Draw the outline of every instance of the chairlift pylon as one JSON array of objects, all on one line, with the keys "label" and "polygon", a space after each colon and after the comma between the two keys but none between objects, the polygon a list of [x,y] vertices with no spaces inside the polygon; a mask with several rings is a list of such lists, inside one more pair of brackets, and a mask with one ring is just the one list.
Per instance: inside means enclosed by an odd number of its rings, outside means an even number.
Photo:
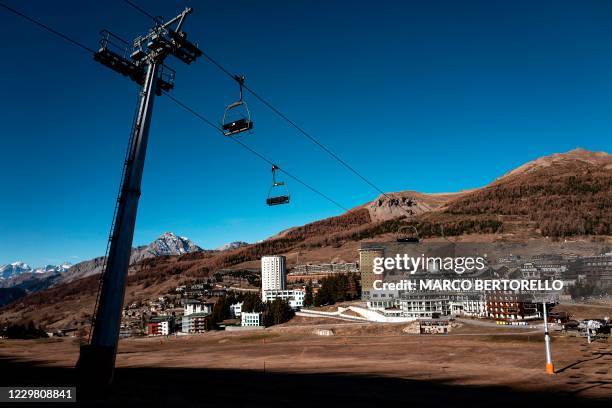
[{"label": "chairlift pylon", "polygon": [[249,131],[253,128],[253,124],[248,106],[244,100],[243,95],[243,88],[245,77],[235,75],[234,79],[238,82],[240,90],[240,96],[239,100],[227,106],[225,110],[222,122],[222,128],[224,135],[229,136],[243,132]]},{"label": "chairlift pylon", "polygon": [[[266,200],[267,205],[271,206],[283,204],[288,204],[290,201],[290,196],[289,191],[287,187],[284,182],[276,180],[276,172],[280,168],[274,164],[272,167],[272,185],[269,190],[267,199]],[[272,194],[278,191],[279,186],[282,190],[284,186],[284,194],[276,195],[278,194]]]}]

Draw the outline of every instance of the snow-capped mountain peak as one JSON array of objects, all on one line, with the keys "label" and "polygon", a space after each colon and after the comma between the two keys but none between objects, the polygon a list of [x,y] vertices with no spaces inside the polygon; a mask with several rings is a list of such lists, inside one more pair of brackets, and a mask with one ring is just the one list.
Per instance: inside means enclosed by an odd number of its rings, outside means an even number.
[{"label": "snow-capped mountain peak", "polygon": [[17,261],[9,264],[4,265],[0,265],[0,279],[9,279],[20,275],[24,273],[35,273],[39,274],[51,272],[56,272],[61,273],[66,271],[72,266],[69,262],[65,262],[64,264],[56,266],[57,265],[46,265],[41,267],[33,268],[27,264],[21,261]]},{"label": "snow-capped mountain peak", "polygon": [[10,264],[0,265],[0,279],[7,279],[25,272],[29,272],[33,269],[24,262],[18,261]]},{"label": "snow-capped mountain peak", "polygon": [[63,264],[59,265],[46,265],[42,267],[36,268],[32,272],[36,273],[59,272],[60,273],[67,271],[71,266],[72,268],[72,264],[68,262],[64,262]]},{"label": "snow-capped mountain peak", "polygon": [[168,255],[180,255],[192,252],[202,251],[203,250],[189,239],[190,238],[178,236],[171,232],[165,232],[160,236],[148,245],[139,247],[133,251],[131,259],[131,264],[145,258]]},{"label": "snow-capped mountain peak", "polygon": [[17,261],[12,263],[9,265],[15,268],[27,269],[31,269],[29,265],[21,261]]},{"label": "snow-capped mountain peak", "polygon": [[190,240],[187,238],[178,236],[171,232],[166,232],[149,245],[149,249],[155,250],[156,255],[177,255],[195,251],[201,249]]}]

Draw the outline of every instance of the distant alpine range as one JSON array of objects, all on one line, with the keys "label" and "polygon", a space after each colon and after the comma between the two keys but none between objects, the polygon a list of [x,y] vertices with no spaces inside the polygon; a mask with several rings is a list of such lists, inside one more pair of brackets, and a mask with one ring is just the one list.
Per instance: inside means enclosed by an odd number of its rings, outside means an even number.
[{"label": "distant alpine range", "polygon": [[[0,288],[18,287],[24,289],[26,293],[38,291],[85,277],[100,273],[104,265],[104,256],[78,263],[74,265],[66,261],[60,265],[47,265],[40,267],[32,267],[23,261],[18,261],[0,266]],[[134,264],[148,258],[163,256],[181,255],[205,250],[186,237],[179,236],[172,232],[166,232],[149,244],[137,247],[132,249],[130,263]],[[235,241],[223,245],[213,251],[226,251],[248,245],[248,243],[240,241]]]},{"label": "distant alpine range", "polygon": [[34,268],[27,264],[21,261],[17,261],[10,264],[0,265],[0,280],[6,280],[17,276],[23,273],[35,273],[40,274],[52,272],[57,272],[59,273],[67,271],[69,268],[73,266],[70,262],[66,262],[60,265],[46,265],[42,267]]}]

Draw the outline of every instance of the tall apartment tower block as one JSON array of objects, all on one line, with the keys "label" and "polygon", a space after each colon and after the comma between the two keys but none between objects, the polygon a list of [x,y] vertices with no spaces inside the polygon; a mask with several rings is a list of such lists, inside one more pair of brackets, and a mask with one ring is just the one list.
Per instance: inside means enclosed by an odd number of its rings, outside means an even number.
[{"label": "tall apartment tower block", "polygon": [[359,251],[360,260],[359,264],[361,280],[362,294],[362,300],[369,301],[373,290],[373,284],[376,279],[381,279],[380,275],[375,275],[373,272],[373,262],[376,257],[385,257],[385,250],[381,247],[368,247],[364,248],[362,247]]},{"label": "tall apartment tower block", "polygon": [[262,298],[265,298],[265,292],[269,290],[286,290],[286,257],[284,256],[272,255],[274,256],[263,256],[261,259],[261,272],[262,294]]}]

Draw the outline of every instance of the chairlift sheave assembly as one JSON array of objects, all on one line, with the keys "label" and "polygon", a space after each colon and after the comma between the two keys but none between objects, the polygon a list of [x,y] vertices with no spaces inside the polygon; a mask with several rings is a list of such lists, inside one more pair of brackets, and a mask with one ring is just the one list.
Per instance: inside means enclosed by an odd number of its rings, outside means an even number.
[{"label": "chairlift sheave assembly", "polygon": [[253,124],[248,106],[243,97],[243,88],[245,77],[243,76],[234,76],[234,79],[238,82],[240,90],[240,96],[239,100],[227,106],[225,110],[222,122],[222,129],[225,136],[230,136],[247,131],[249,131],[253,128]]},{"label": "chairlift sheave assembly", "polygon": [[288,204],[290,201],[290,196],[289,191],[287,187],[284,182],[276,180],[276,172],[280,168],[273,164],[272,169],[272,185],[269,190],[267,199],[266,200],[267,205],[271,206],[284,204]]}]

